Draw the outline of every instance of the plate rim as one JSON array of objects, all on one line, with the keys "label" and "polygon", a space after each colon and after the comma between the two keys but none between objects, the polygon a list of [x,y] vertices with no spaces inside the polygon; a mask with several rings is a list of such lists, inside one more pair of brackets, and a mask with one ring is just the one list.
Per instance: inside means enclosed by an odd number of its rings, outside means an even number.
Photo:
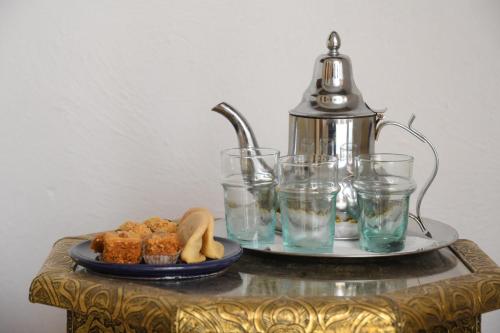
[{"label": "plate rim", "polygon": [[[151,274],[158,275],[162,273],[166,276],[170,273],[173,277],[177,272],[180,277],[186,273],[196,271],[202,269],[213,269],[226,264],[221,270],[228,267],[238,260],[243,253],[243,249],[239,243],[227,238],[216,236],[213,238],[217,241],[227,242],[237,246],[237,251],[233,254],[227,257],[205,261],[200,263],[186,264],[188,263],[160,265],[142,264],[130,264],[108,263],[101,261],[94,260],[78,255],[75,251],[86,243],[90,244],[92,240],[84,240],[74,245],[68,250],[68,254],[75,263],[89,270],[94,271],[92,266],[105,269],[108,268],[114,270],[106,275],[110,275],[123,277],[132,276],[136,278],[142,274]],[[133,274],[123,272],[123,274],[117,274],[116,269],[132,269]],[[99,271],[100,274],[105,274],[107,272]],[[149,277],[152,275],[145,275],[145,277]]]}]

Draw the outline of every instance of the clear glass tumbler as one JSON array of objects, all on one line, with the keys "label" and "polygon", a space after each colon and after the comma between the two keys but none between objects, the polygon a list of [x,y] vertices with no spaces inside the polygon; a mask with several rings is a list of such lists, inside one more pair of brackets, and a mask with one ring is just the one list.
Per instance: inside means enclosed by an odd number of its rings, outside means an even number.
[{"label": "clear glass tumbler", "polygon": [[228,237],[246,246],[258,248],[266,247],[274,242],[276,215],[277,197],[276,192],[277,180],[275,176],[279,154],[278,150],[267,148],[233,148],[222,151],[222,185],[224,190],[225,218]]},{"label": "clear glass tumbler", "polygon": [[366,251],[375,252],[393,252],[403,250],[405,242],[409,213],[409,198],[416,188],[416,184],[412,178],[413,164],[413,156],[398,154],[372,154],[356,156],[356,167],[354,185],[357,193],[359,214],[360,247]]},{"label": "clear glass tumbler", "polygon": [[335,228],[336,212],[336,198],[339,188],[337,181],[337,160],[334,156],[318,155],[293,155],[280,158],[279,165],[279,182],[278,191],[279,197],[284,246],[291,251],[312,252],[332,252]]},{"label": "clear glass tumbler", "polygon": [[359,147],[357,144],[347,143],[340,147],[338,171],[339,177],[339,183],[340,189],[337,198],[336,209],[337,207],[337,221],[335,232],[336,238],[341,238],[354,239],[358,238],[358,224],[357,222],[359,213],[356,192],[353,186],[354,173],[355,167],[355,157],[359,155]]}]

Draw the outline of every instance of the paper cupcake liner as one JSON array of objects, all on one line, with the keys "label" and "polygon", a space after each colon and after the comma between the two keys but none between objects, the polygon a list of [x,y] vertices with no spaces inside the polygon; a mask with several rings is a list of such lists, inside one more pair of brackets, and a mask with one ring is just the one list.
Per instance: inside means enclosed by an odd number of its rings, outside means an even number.
[{"label": "paper cupcake liner", "polygon": [[180,250],[178,253],[171,255],[145,255],[144,253],[143,257],[144,261],[148,264],[155,265],[159,265],[172,264],[176,263],[179,257],[180,253]]}]

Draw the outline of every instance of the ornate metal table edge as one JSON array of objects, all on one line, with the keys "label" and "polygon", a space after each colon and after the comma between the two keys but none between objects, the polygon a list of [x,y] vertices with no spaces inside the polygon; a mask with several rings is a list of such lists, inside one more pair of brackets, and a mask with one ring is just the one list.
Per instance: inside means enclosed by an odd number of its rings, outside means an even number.
[{"label": "ornate metal table edge", "polygon": [[334,298],[328,297],[295,298],[285,297],[258,297],[246,298],[198,297],[188,296],[146,285],[137,288],[132,284],[116,285],[115,280],[74,272],[74,264],[68,254],[68,248],[89,236],[64,238],[55,243],[52,250],[37,276],[32,281],[29,293],[30,302],[56,306],[72,312],[72,322],[80,321],[81,325],[122,325],[125,331],[135,331],[134,327],[141,327],[147,331],[165,331],[188,332],[202,328],[212,332],[279,331],[304,332],[374,330],[382,332],[400,332],[448,330],[457,329],[457,323],[474,331],[478,331],[478,319],[482,313],[500,308],[500,269],[473,241],[459,240],[449,247],[471,270],[471,274],[371,297]]}]

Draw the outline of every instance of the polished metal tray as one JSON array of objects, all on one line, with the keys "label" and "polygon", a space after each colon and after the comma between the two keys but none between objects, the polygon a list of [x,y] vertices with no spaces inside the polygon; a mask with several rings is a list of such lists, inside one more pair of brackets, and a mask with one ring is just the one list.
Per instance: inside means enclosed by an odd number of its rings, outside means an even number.
[{"label": "polished metal tray", "polygon": [[[408,230],[405,247],[403,250],[390,253],[374,253],[361,250],[357,240],[346,240],[336,239],[334,242],[334,247],[332,252],[304,252],[292,251],[283,247],[283,240],[281,234],[277,232],[274,245],[264,248],[252,248],[241,245],[247,252],[262,253],[285,256],[327,258],[370,258],[391,257],[409,255],[436,250],[450,245],[458,239],[458,232],[451,226],[445,223],[427,218],[423,218],[425,225],[432,235],[432,239],[423,235],[418,225],[410,220]],[[223,219],[216,224],[216,233],[224,238],[226,234]]]}]

